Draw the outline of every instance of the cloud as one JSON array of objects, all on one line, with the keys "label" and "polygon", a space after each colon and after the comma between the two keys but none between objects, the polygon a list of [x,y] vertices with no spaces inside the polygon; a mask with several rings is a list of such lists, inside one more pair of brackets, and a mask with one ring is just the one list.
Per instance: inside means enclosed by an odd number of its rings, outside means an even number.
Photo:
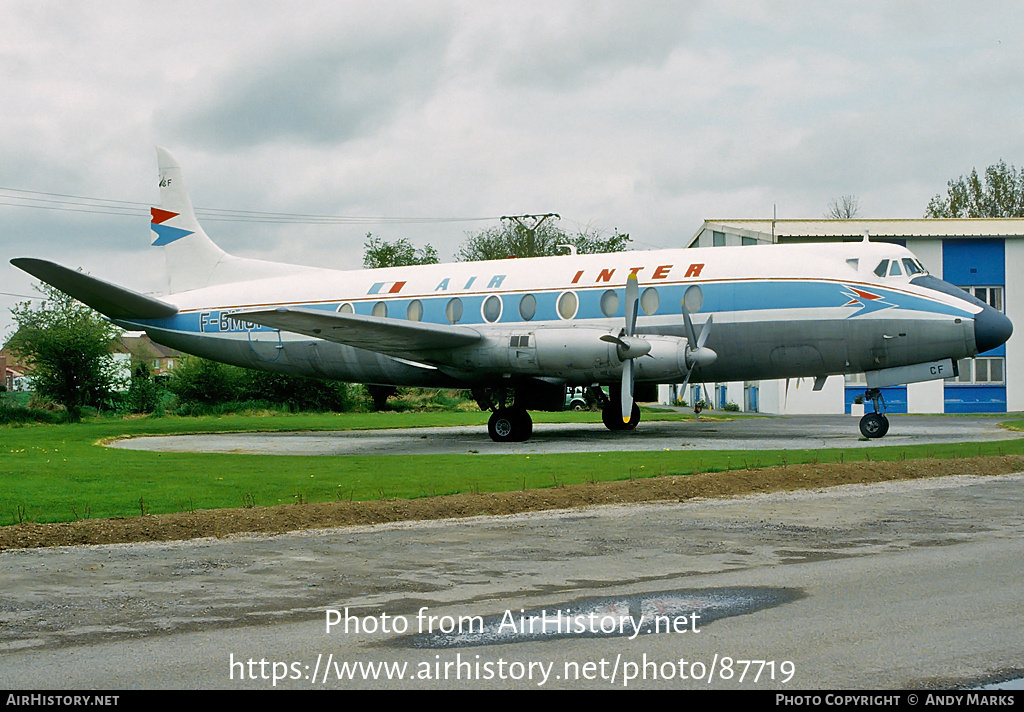
[{"label": "cloud", "polygon": [[178,135],[188,136],[210,149],[235,149],[282,141],[300,144],[334,145],[372,134],[402,111],[425,101],[435,90],[445,72],[445,55],[450,29],[442,18],[430,18],[427,22],[406,23],[365,34],[350,31],[339,36],[321,37],[312,43],[288,46],[239,62],[216,77],[203,95],[191,97],[191,104],[161,113],[169,119],[167,129]]}]

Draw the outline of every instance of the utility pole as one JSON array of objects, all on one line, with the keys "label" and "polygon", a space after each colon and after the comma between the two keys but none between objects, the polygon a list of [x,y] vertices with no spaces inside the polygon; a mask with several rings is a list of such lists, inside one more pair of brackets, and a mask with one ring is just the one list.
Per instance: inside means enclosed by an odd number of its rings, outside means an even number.
[{"label": "utility pole", "polygon": [[532,257],[536,256],[535,239],[536,232],[545,221],[550,218],[560,219],[560,215],[552,213],[541,215],[530,215],[502,216],[501,220],[509,220],[514,221],[527,233],[527,255],[524,257]]}]

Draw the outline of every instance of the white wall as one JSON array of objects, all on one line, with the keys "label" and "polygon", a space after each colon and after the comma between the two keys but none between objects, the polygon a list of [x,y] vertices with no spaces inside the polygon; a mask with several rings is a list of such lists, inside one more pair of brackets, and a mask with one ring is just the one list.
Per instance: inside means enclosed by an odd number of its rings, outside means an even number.
[{"label": "white wall", "polygon": [[829,376],[821,391],[814,392],[814,378],[790,379],[788,389],[784,379],[760,382],[759,396],[760,402],[760,412],[783,414],[843,414],[845,405],[845,380],[843,376]]},{"label": "white wall", "polygon": [[908,239],[906,242],[907,246],[918,258],[929,272],[934,276],[941,279],[943,262],[942,259],[942,241],[933,238],[926,240],[918,240]]},{"label": "white wall", "polygon": [[939,380],[907,384],[907,401],[908,413],[915,414],[944,413],[944,380]]},{"label": "white wall", "polygon": [[1008,411],[1024,411],[1024,240],[1019,239],[1013,240],[1007,239],[1005,243],[1005,263],[1006,281],[1004,297],[1005,313],[1014,325],[1014,333],[1006,345],[1006,359],[1004,376],[1006,380]]}]

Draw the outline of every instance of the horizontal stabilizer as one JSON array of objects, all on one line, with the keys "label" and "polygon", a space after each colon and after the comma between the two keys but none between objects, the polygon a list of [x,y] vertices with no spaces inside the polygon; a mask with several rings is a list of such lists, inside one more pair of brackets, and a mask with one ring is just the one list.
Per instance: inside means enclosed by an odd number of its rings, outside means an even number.
[{"label": "horizontal stabilizer", "polygon": [[74,298],[112,319],[156,319],[169,317],[178,313],[178,308],[171,304],[113,284],[49,261],[32,258],[17,258],[10,261],[13,265]]},{"label": "horizontal stabilizer", "polygon": [[242,318],[266,326],[322,339],[388,355],[421,356],[426,353],[471,344],[480,340],[482,335],[471,328],[452,325],[443,325],[363,315],[349,314],[297,307],[280,307],[275,309],[232,313],[233,318]]}]

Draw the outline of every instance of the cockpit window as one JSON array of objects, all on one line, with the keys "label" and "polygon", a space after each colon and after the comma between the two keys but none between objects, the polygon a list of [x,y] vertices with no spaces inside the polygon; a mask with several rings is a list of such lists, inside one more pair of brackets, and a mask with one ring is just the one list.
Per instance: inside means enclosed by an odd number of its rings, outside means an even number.
[{"label": "cockpit window", "polygon": [[915,260],[908,258],[903,258],[902,262],[906,273],[908,276],[912,276],[916,274],[921,274],[925,272],[923,266]]},{"label": "cockpit window", "polygon": [[893,259],[889,274],[891,276],[902,276],[902,271],[900,268],[899,261]]},{"label": "cockpit window", "polygon": [[875,274],[880,277],[885,277],[888,271],[888,267],[890,261],[886,259],[881,261],[874,271]]}]

